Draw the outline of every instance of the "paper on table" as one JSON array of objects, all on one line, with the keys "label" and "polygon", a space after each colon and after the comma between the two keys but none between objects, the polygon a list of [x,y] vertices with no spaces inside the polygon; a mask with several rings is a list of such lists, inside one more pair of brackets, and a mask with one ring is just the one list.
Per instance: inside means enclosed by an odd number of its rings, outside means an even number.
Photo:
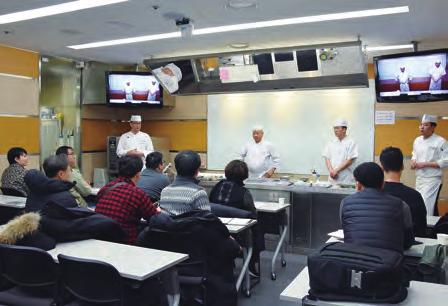
[{"label": "paper on table", "polygon": [[339,229],[339,230],[332,232],[328,233],[327,235],[331,237],[334,237],[340,239],[344,239],[344,234],[342,229]]},{"label": "paper on table", "polygon": [[249,224],[252,220],[253,219],[237,218],[233,218],[233,220],[232,218],[228,224],[237,225],[245,225]]},{"label": "paper on table", "polygon": [[233,219],[231,218],[225,218],[221,217],[219,218],[223,224],[227,224]]}]

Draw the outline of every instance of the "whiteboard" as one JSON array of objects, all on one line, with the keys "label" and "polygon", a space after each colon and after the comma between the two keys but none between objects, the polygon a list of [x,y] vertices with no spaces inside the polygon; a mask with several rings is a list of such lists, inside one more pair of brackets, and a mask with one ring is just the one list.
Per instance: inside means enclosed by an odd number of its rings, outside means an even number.
[{"label": "whiteboard", "polygon": [[262,125],[264,129],[264,139],[273,143],[280,154],[281,164],[277,172],[300,174],[309,174],[312,169],[316,169],[319,173],[328,174],[322,154],[325,144],[334,137],[332,125],[336,118],[346,118],[349,123],[347,135],[355,140],[358,146],[359,156],[356,160],[356,164],[367,161],[373,161],[374,151],[374,114],[375,96],[373,80],[370,80],[369,88],[360,88],[300,91],[268,92],[236,94],[214,95],[208,95],[208,134],[207,168],[215,170],[222,170],[228,162],[238,157],[244,144],[251,140],[252,129],[253,125]]}]

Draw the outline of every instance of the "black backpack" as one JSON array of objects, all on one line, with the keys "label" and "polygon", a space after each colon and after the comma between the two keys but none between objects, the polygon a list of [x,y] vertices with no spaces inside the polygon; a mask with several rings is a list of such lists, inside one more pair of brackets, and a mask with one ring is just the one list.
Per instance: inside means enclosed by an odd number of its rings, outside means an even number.
[{"label": "black backpack", "polygon": [[407,297],[407,287],[409,283],[406,279],[406,275],[403,266],[403,255],[396,251],[364,246],[349,243],[334,242],[323,245],[319,250],[308,257],[308,264],[310,283],[310,288],[308,298],[312,300],[321,299],[319,300],[377,303],[399,303]]}]

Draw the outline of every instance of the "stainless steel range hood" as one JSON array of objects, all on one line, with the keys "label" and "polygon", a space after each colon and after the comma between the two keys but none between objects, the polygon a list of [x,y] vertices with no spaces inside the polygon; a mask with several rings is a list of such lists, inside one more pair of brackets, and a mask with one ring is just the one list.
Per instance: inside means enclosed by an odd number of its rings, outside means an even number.
[{"label": "stainless steel range hood", "polygon": [[[368,82],[366,64],[360,41],[332,44],[305,46],[297,46],[285,48],[256,50],[210,54],[171,58],[149,59],[144,60],[144,64],[149,68],[169,92],[175,95],[209,94],[240,92],[270,91],[285,90],[300,90],[357,87],[368,87]],[[179,67],[172,70],[180,70],[182,77],[178,84],[179,74],[174,71],[162,69],[164,67],[173,67],[170,62]],[[174,81],[176,85],[172,86]]]}]

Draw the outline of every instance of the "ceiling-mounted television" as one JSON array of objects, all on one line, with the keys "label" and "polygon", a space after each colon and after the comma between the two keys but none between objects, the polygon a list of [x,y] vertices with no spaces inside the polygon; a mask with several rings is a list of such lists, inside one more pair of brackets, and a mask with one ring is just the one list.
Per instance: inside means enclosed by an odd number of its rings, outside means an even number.
[{"label": "ceiling-mounted television", "polygon": [[403,102],[428,102],[440,100],[448,100],[448,76],[447,71],[448,49],[439,49],[424,51],[403,53],[374,57],[375,82],[377,101],[398,103]]},{"label": "ceiling-mounted television", "polygon": [[139,72],[117,71],[108,71],[106,74],[106,98],[109,106],[134,106],[157,107],[162,107],[163,103],[163,91],[161,86],[157,79],[149,72]]}]

